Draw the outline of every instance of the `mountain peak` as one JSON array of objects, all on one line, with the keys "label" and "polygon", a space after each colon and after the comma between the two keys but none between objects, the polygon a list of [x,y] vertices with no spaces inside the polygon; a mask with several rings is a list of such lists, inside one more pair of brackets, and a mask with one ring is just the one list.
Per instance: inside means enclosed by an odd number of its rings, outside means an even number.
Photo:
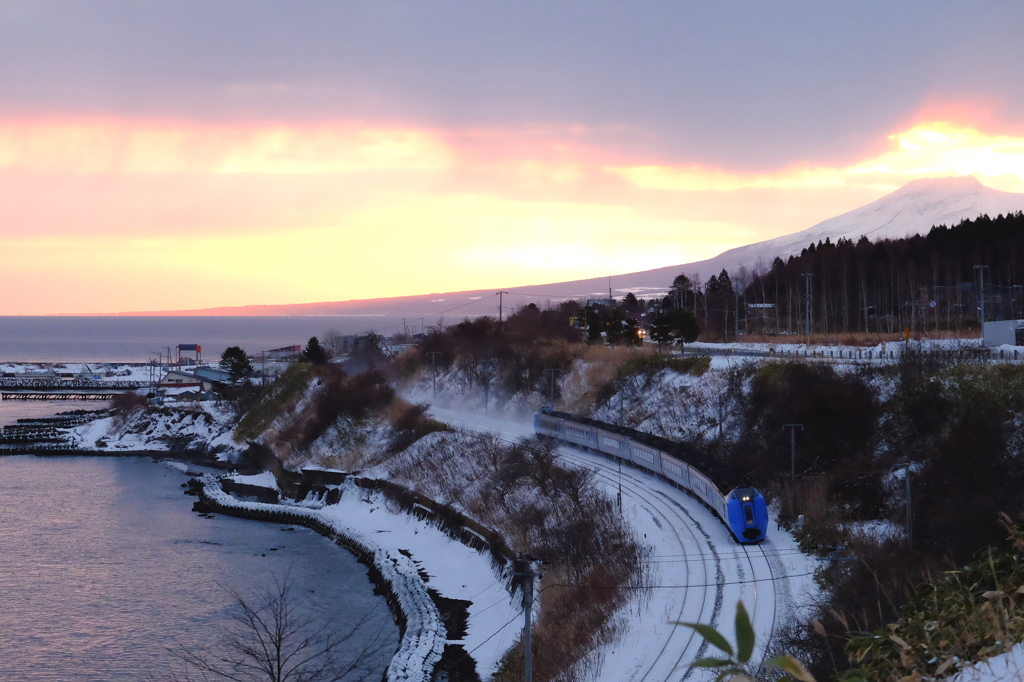
[{"label": "mountain peak", "polygon": [[957,225],[962,219],[972,219],[984,214],[995,216],[1024,210],[1024,194],[999,191],[985,186],[973,175],[926,178],[911,181],[900,188],[864,206],[826,220],[802,231],[773,239],[732,249],[708,260],[674,268],[707,277],[725,268],[731,272],[742,266],[750,268],[761,262],[771,262],[776,256],[784,258],[797,254],[810,243],[829,239],[834,243],[843,238],[856,242],[864,235],[872,240],[896,239],[928,232],[933,225]]},{"label": "mountain peak", "polygon": [[945,176],[912,180],[890,194],[889,197],[904,196],[909,194],[932,193],[954,194],[955,193],[974,192],[985,188],[974,175],[962,175],[960,176]]}]

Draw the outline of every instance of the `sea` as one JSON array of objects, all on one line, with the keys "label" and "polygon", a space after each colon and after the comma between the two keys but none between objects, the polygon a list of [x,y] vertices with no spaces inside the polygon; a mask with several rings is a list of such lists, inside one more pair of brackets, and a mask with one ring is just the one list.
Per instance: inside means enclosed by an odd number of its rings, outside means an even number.
[{"label": "sea", "polygon": [[239,346],[252,355],[277,348],[306,344],[312,336],[322,338],[328,334],[355,335],[373,332],[388,336],[405,331],[417,332],[420,319],[370,316],[291,316],[263,317],[193,316],[189,317],[3,316],[0,320],[0,362],[7,363],[144,363],[170,352],[175,356],[177,345],[199,344],[204,359],[217,359],[226,347]]},{"label": "sea", "polygon": [[[165,678],[175,661],[169,650],[182,646],[193,651],[217,646],[234,622],[232,591],[250,599],[282,579],[291,579],[296,593],[317,622],[332,621],[342,628],[365,615],[366,620],[349,643],[352,651],[380,647],[368,679],[380,679],[400,636],[382,596],[375,595],[366,570],[352,555],[311,530],[214,515],[211,519],[192,512],[194,498],[183,495],[184,473],[146,458],[0,456],[0,682],[115,682]],[[317,317],[0,317],[0,362],[72,363],[79,362],[144,362],[179,344],[200,344],[206,358],[215,358],[228,346],[239,345],[251,353],[305,343],[311,335],[363,333],[397,323],[385,318]],[[0,427],[25,417],[44,417],[75,408],[96,409],[95,403],[7,401],[0,401]]]}]

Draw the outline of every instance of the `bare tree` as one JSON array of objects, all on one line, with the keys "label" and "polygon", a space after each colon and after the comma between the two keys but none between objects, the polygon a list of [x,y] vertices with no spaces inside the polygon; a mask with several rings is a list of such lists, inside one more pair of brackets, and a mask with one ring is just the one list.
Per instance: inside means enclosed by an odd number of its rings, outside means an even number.
[{"label": "bare tree", "polygon": [[226,680],[234,682],[358,682],[368,679],[388,648],[382,625],[373,635],[363,638],[364,632],[356,633],[369,625],[368,612],[340,626],[333,617],[325,621],[317,618],[307,602],[296,595],[290,578],[287,573],[283,579],[274,578],[274,588],[261,588],[253,600],[248,600],[235,590],[228,589],[235,602],[233,620],[219,646],[193,650],[181,644],[169,651],[178,665],[162,678],[168,682],[210,682],[214,680]]}]

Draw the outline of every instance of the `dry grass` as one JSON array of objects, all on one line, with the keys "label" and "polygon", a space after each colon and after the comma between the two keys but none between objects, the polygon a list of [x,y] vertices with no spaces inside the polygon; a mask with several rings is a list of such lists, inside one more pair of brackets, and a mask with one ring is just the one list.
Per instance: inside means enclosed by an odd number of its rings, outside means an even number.
[{"label": "dry grass", "polygon": [[661,357],[665,355],[664,351],[651,347],[630,348],[595,345],[582,347],[573,364],[571,371],[566,374],[560,385],[561,399],[560,409],[577,414],[591,414],[598,405],[603,388],[623,377],[623,368],[631,364],[641,367],[645,358]]},{"label": "dry grass", "polygon": [[[395,456],[388,464],[389,478],[435,501],[462,510],[477,521],[499,532],[509,545],[550,562],[540,587],[544,590],[535,629],[536,641],[545,643],[534,653],[534,680],[581,681],[593,665],[592,652],[615,636],[614,616],[645,580],[645,550],[637,543],[608,498],[598,492],[588,471],[562,467],[551,444],[532,439],[511,444],[488,435],[448,433],[435,435],[428,446],[419,445]],[[520,646],[511,648],[494,678],[499,681],[522,679],[523,665]]]}]

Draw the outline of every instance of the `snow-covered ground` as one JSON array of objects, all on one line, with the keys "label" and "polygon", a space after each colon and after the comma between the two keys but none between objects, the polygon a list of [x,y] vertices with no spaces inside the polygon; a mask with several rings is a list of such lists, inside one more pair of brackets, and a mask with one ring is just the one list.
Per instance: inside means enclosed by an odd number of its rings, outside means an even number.
[{"label": "snow-covered ground", "polygon": [[[445,643],[461,644],[477,663],[477,672],[485,679],[496,670],[503,654],[516,639],[522,626],[521,597],[511,597],[506,588],[509,576],[493,570],[489,556],[461,544],[427,522],[405,513],[390,511],[387,500],[379,493],[360,488],[349,482],[341,486],[341,501],[329,506],[313,500],[275,505],[239,501],[222,492],[212,479],[207,479],[207,490],[219,503],[256,509],[276,510],[311,515],[373,554],[376,565],[395,590],[416,641],[403,643],[388,679],[425,680],[420,672],[431,669]],[[470,601],[467,633],[460,639],[441,639],[440,615],[432,604],[424,601],[427,589],[437,590],[444,598]],[[255,485],[276,486],[269,474],[245,477],[235,476],[234,480]],[[395,673],[401,669],[408,673],[406,679]]]},{"label": "snow-covered ground", "polygon": [[408,552],[423,574],[428,577],[427,585],[447,598],[471,601],[469,609],[469,626],[465,637],[452,643],[461,643],[477,663],[477,671],[485,679],[495,671],[502,655],[517,638],[523,624],[520,594],[513,598],[505,588],[508,578],[492,570],[490,556],[465,546],[426,522],[408,514],[389,512],[387,503],[380,494],[350,486],[345,487],[340,503],[322,508],[323,515],[343,522],[389,547]]},{"label": "snow-covered ground", "polygon": [[[800,552],[790,534],[771,528],[767,542],[753,548],[737,545],[722,522],[695,499],[654,476],[628,467],[621,471],[623,512],[640,540],[651,548],[652,586],[617,615],[622,635],[599,654],[602,665],[599,679],[628,681],[681,679],[689,676],[688,665],[707,653],[702,638],[672,622],[698,622],[716,626],[731,639],[737,601],[743,600],[754,621],[760,652],[769,644],[773,635],[796,615],[799,604],[817,590],[812,577],[819,563]],[[512,440],[534,434],[529,419],[432,408],[433,417],[467,429],[496,432]],[[620,486],[620,470],[608,459],[563,446],[559,452],[565,462],[594,470],[607,493],[614,499]]]},{"label": "snow-covered ground", "polygon": [[44,376],[49,373],[72,374],[93,380],[108,382],[128,381],[137,382],[149,382],[155,378],[159,379],[166,371],[164,367],[142,366],[114,363],[75,363],[30,363],[26,364],[0,363],[0,372],[14,374],[19,377],[23,375],[30,378],[34,375]]},{"label": "snow-covered ground", "polygon": [[[788,337],[780,336],[778,342],[771,343],[757,342],[746,342],[708,343],[697,342],[686,344],[685,349],[687,353],[707,352],[713,354],[733,352],[772,353],[783,357],[808,355],[814,357],[876,362],[899,358],[902,352],[909,347],[916,350],[935,351],[961,349],[980,349],[982,345],[982,338],[913,339],[908,343],[898,339],[869,346],[834,344],[805,344],[801,335],[793,335]],[[1014,349],[1021,350],[1017,347],[1009,345],[992,347],[996,356],[1002,351],[1012,359]],[[1024,355],[1018,359],[1024,360]]]},{"label": "snow-covered ground", "polygon": [[989,659],[962,670],[948,679],[952,682],[1008,682],[1024,680],[1024,642],[1016,645],[1006,653]]},{"label": "snow-covered ground", "polygon": [[234,418],[228,409],[209,402],[192,404],[188,410],[165,409],[157,412],[134,411],[124,418],[116,416],[103,417],[68,430],[68,434],[75,447],[86,450],[163,451],[186,448],[182,446],[171,448],[172,443],[202,443],[211,449],[222,446],[221,459],[239,448],[231,437],[234,426]]}]

